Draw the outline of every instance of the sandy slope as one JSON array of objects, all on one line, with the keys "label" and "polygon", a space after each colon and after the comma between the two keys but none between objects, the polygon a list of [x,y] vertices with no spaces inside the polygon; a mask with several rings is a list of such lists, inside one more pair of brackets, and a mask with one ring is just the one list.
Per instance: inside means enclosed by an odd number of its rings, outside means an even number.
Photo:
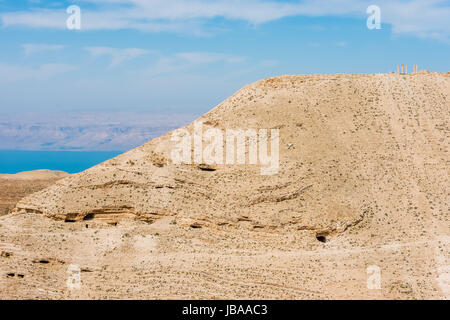
[{"label": "sandy slope", "polygon": [[43,170],[38,170],[22,172],[14,174],[0,174],[0,179],[7,180],[45,180],[60,179],[67,176],[68,174],[62,171],[57,171],[42,169]]},{"label": "sandy slope", "polygon": [[[13,213],[0,219],[0,249],[7,253],[0,261],[2,297],[53,298],[389,298],[449,298],[449,238],[450,234],[448,192],[448,113],[450,105],[450,78],[449,74],[408,74],[283,76],[259,81],[244,88],[199,119],[206,125],[217,128],[280,129],[280,170],[276,175],[261,176],[259,165],[214,165],[207,170],[201,165],[174,165],[169,158],[174,145],[170,133],[82,173],[65,178],[49,188],[21,200]],[[65,285],[68,264],[80,265],[83,284],[80,290],[69,291]],[[376,265],[381,268],[382,290],[368,290],[366,267]],[[316,239],[318,234],[326,238],[325,244]],[[192,132],[192,125],[185,128]]]}]

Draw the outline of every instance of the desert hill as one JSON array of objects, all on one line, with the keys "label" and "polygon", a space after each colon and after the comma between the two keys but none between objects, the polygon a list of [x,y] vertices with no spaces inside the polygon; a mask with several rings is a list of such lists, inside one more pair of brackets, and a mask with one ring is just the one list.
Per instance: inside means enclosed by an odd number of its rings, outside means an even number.
[{"label": "desert hill", "polygon": [[[43,227],[62,225],[76,233],[89,232],[79,227],[88,222],[101,229],[115,245],[92,245],[89,256],[75,240],[61,248],[59,260],[77,260],[98,269],[117,263],[128,272],[128,278],[110,274],[135,284],[134,297],[326,298],[388,298],[448,298],[450,277],[448,244],[450,235],[448,192],[450,79],[448,74],[423,73],[417,74],[334,75],[283,76],[261,80],[245,87],[196,121],[205,128],[228,129],[279,129],[279,170],[275,174],[261,175],[261,164],[175,164],[170,156],[175,144],[172,132],[76,175],[72,175],[41,191],[24,198],[16,205],[15,214],[6,217],[11,224],[23,219]],[[157,281],[160,292],[141,291],[143,287],[156,289],[151,283],[142,284],[131,270],[150,257],[150,246],[156,273],[163,277]],[[366,287],[366,266],[379,265],[383,271],[383,291],[368,291]],[[133,237],[145,237],[156,231],[158,239],[137,248],[124,240],[121,225],[137,232]],[[93,283],[81,297],[101,295]],[[121,289],[105,297],[124,297]],[[183,128],[191,135],[195,130],[194,123]],[[182,265],[174,261],[181,257],[186,262]],[[61,287],[55,296],[65,296]],[[87,247],[90,240],[85,239],[80,242]],[[12,243],[20,238],[9,235]],[[239,272],[230,278],[229,270]],[[114,281],[104,286],[114,287]],[[96,257],[103,254],[109,259]],[[183,289],[187,284],[192,290]]]},{"label": "desert hill", "polygon": [[22,172],[15,174],[0,174],[0,216],[12,210],[20,199],[28,195],[46,188],[53,184],[58,180],[68,175],[67,173],[61,171],[41,170],[36,170],[34,171]]},{"label": "desert hill", "polygon": [[[104,217],[134,216],[139,219],[153,221],[164,215],[173,215],[180,219],[202,224],[248,225],[252,228],[264,228],[325,229],[329,231],[340,231],[382,208],[407,208],[412,193],[430,194],[430,201],[437,203],[432,213],[439,218],[445,218],[445,206],[434,195],[447,186],[446,124],[442,116],[448,112],[449,102],[445,94],[449,89],[449,78],[443,76],[399,75],[337,76],[287,76],[263,80],[241,90],[199,120],[220,129],[235,128],[280,128],[280,169],[277,175],[261,176],[258,172],[258,167],[249,165],[217,166],[212,171],[202,170],[201,165],[172,165],[170,152],[174,145],[170,140],[171,133],[84,172],[67,178],[56,185],[20,202],[16,208],[42,213],[55,218],[78,220],[92,214]],[[192,125],[186,128],[192,133]]]}]

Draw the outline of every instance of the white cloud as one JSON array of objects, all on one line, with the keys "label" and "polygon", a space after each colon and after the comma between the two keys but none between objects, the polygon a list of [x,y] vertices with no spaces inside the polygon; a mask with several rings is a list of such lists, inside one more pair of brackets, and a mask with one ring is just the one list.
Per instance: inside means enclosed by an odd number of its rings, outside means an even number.
[{"label": "white cloud", "polygon": [[159,57],[154,64],[137,72],[140,74],[147,77],[154,77],[163,75],[176,73],[190,68],[194,68],[202,65],[220,62],[231,64],[239,63],[245,61],[245,57],[225,53],[207,52],[182,52],[171,55],[165,56],[158,54]]},{"label": "white cloud", "polygon": [[[253,24],[260,24],[286,17],[297,16],[308,16],[312,17],[327,16],[344,16],[367,19],[366,8],[374,2],[371,0],[338,0],[322,1],[312,0],[294,1],[256,0],[127,0],[79,0],[82,11],[82,30],[103,30],[134,29],[151,32],[188,32],[199,35],[205,35],[212,33],[203,26],[205,20],[221,17],[230,20],[237,20],[246,21]],[[390,24],[394,33],[403,34],[409,34],[420,37],[429,37],[445,41],[450,40],[450,24],[448,20],[450,13],[450,3],[446,0],[379,0],[375,2],[381,9],[382,24]],[[14,12],[7,12],[0,15],[0,20],[4,26],[12,26],[19,25],[32,27],[65,28],[65,22],[67,15],[63,9],[53,10],[41,10]],[[96,9],[83,10],[83,2],[92,4]]]},{"label": "white cloud", "polygon": [[55,51],[64,49],[67,46],[61,45],[60,45],[40,44],[23,44],[22,47],[24,50],[25,55],[29,56],[30,55],[41,52],[50,51]]},{"label": "white cloud", "polygon": [[201,64],[219,62],[234,63],[238,63],[244,61],[245,59],[244,57],[228,54],[217,53],[205,52],[184,52],[182,53],[178,53],[176,56],[192,64]]},{"label": "white cloud", "polygon": [[397,34],[408,34],[424,38],[432,38],[446,42],[450,41],[450,24],[449,20],[450,14],[450,2],[445,0],[434,0],[422,1],[417,0],[413,1],[385,1],[385,5],[381,10],[381,19],[392,25],[393,32]]},{"label": "white cloud", "polygon": [[23,66],[12,65],[0,63],[0,73],[3,77],[0,77],[0,83],[12,83],[23,80],[46,80],[55,76],[71,71],[75,69],[75,67],[67,64],[53,63],[55,64],[45,64],[35,68],[31,67]]},{"label": "white cloud", "polygon": [[111,58],[111,62],[109,66],[111,68],[117,66],[123,62],[131,60],[143,55],[150,53],[151,51],[143,49],[135,48],[129,48],[123,49],[107,47],[87,47],[86,50],[90,52],[91,55],[95,57],[108,56]]},{"label": "white cloud", "polygon": [[66,29],[66,23],[67,15],[64,10],[55,10],[41,9],[39,10],[23,11],[0,13],[0,19],[2,26],[6,27],[15,26],[24,26],[34,28],[41,28]]}]

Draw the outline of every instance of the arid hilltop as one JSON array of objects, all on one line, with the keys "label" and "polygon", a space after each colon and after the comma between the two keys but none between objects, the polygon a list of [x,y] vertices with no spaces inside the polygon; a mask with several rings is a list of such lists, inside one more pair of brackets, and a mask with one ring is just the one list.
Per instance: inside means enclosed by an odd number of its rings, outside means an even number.
[{"label": "arid hilltop", "polygon": [[18,201],[25,196],[43,189],[53,184],[58,180],[68,175],[67,173],[59,171],[41,170],[34,170],[36,171],[23,172],[15,174],[0,174],[0,215],[6,214],[13,209]]},{"label": "arid hilltop", "polygon": [[[0,218],[0,248],[7,257],[0,260],[2,298],[374,298],[449,298],[450,288],[449,162],[448,149],[449,136],[450,74],[424,73],[409,74],[281,76],[262,80],[245,87],[199,119],[205,129],[279,129],[279,170],[273,175],[261,175],[261,164],[238,164],[174,163],[172,157],[175,144],[172,132],[83,172],[60,180],[50,187],[22,199],[12,213]],[[65,285],[68,264],[80,265],[83,284],[79,290],[69,290]],[[376,265],[381,271],[381,289],[369,289],[367,267]],[[184,128],[191,135],[194,131],[194,123]],[[245,159],[251,158],[247,147]]]}]

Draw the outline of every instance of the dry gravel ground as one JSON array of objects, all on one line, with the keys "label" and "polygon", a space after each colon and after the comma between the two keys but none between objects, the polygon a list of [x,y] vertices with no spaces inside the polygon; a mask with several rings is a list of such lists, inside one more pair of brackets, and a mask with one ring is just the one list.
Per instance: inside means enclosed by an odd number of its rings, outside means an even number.
[{"label": "dry gravel ground", "polygon": [[[206,125],[221,129],[261,129],[278,128],[280,132],[280,170],[276,175],[260,176],[259,165],[214,165],[207,168],[203,165],[175,165],[169,156],[174,145],[170,133],[76,175],[72,175],[43,190],[20,200],[13,213],[0,217],[0,298],[64,299],[71,298],[141,299],[209,298],[330,299],[450,299],[450,278],[449,167],[448,144],[449,140],[450,74],[420,72],[416,74],[335,75],[287,76],[265,79],[245,87],[199,119]],[[69,290],[66,285],[67,269],[73,263],[81,268],[81,289]],[[368,289],[366,268],[373,265],[381,268],[381,289]],[[192,133],[193,124],[185,128]],[[317,241],[322,236],[327,242]]]}]

